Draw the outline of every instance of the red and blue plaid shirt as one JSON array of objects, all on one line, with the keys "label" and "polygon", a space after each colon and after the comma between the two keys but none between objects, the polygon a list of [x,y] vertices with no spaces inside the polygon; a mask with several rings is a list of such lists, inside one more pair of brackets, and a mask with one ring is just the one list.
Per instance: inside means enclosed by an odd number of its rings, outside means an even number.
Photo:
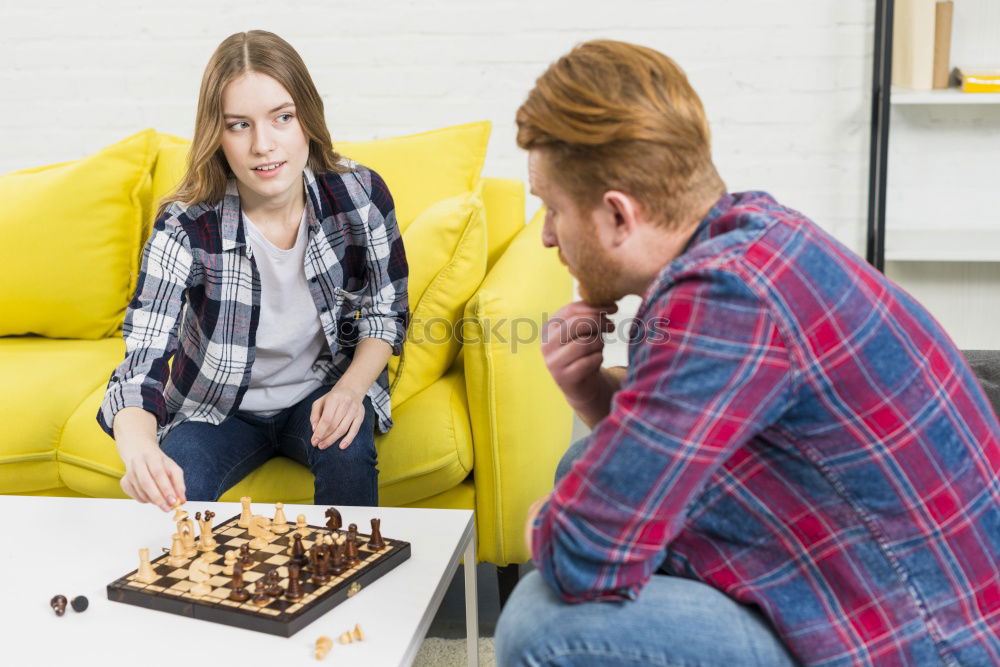
[{"label": "red and blue plaid shirt", "polygon": [[1000,425],[969,366],[938,323],[910,296],[806,218],[759,191],[724,195],[698,228],[682,255],[665,267],[649,287],[633,324],[627,378],[613,398],[610,414],[592,430],[583,455],[558,484],[537,517],[533,534],[534,559],[545,580],[567,601],[634,599],[655,570],[703,581],[743,604],[758,606],[799,660],[817,664],[926,664],[926,660],[975,665],[1000,663]]}]

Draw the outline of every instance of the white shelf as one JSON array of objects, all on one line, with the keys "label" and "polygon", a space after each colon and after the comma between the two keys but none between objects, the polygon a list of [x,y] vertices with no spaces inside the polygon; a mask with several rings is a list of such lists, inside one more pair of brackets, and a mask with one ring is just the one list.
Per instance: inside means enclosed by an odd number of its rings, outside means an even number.
[{"label": "white shelf", "polygon": [[958,88],[939,89],[926,91],[892,88],[890,99],[891,105],[940,105],[963,104],[1000,104],[1000,93],[964,93]]},{"label": "white shelf", "polygon": [[937,228],[933,229],[921,228],[889,228],[886,232],[886,244],[885,257],[886,261],[974,262],[1000,262],[1000,230],[967,228]]}]

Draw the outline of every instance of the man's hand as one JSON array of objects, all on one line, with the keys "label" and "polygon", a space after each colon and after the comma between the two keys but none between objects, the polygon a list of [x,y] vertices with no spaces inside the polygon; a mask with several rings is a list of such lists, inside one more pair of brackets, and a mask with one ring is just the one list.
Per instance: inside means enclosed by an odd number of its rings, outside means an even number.
[{"label": "man's hand", "polygon": [[591,426],[605,416],[610,408],[610,400],[614,390],[602,372],[603,352],[604,345],[603,334],[613,331],[615,325],[607,315],[617,311],[617,306],[595,307],[580,301],[568,304],[555,313],[545,326],[545,337],[541,350],[548,370],[574,410]]},{"label": "man's hand", "polygon": [[155,440],[138,439],[134,440],[120,439],[117,442],[119,453],[126,466],[126,472],[120,482],[121,487],[126,494],[142,503],[151,503],[164,511],[169,511],[178,501],[182,504],[186,502],[183,470],[171,458],[164,454]]},{"label": "man's hand", "polygon": [[313,433],[311,444],[320,449],[326,449],[343,436],[339,447],[344,450],[351,444],[363,423],[365,418],[364,395],[338,383],[326,394],[313,403],[310,417]]},{"label": "man's hand", "polygon": [[530,555],[532,552],[532,544],[533,524],[544,503],[550,498],[551,492],[535,501],[528,509],[525,527],[525,543]]}]

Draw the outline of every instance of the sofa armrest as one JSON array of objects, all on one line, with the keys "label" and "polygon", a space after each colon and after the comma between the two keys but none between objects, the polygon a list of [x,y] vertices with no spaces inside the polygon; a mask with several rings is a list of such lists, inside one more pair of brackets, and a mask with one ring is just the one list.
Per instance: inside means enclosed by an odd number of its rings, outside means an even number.
[{"label": "sofa armrest", "polygon": [[572,298],[572,279],[553,250],[541,246],[541,216],[537,216],[530,224],[522,228],[509,244],[466,307],[463,325],[465,374],[472,429],[479,550],[481,559],[501,565],[527,561],[530,557],[523,540],[524,522],[529,504],[552,489],[555,467],[571,441],[572,411],[546,369],[540,350],[541,325]]}]

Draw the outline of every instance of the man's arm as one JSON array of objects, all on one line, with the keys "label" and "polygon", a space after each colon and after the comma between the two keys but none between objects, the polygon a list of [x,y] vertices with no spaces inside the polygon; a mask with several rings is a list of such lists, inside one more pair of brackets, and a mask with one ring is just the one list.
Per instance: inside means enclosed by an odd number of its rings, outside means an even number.
[{"label": "man's arm", "polygon": [[650,310],[649,315],[669,323],[656,340],[649,338],[633,351],[630,378],[613,397],[610,414],[596,425],[585,452],[538,510],[531,538],[533,558],[543,578],[567,601],[633,598],[662,559],[663,548],[681,531],[686,508],[718,467],[741,445],[775,420],[787,407],[792,387],[790,358],[770,314],[739,278],[718,270],[680,280]]}]

